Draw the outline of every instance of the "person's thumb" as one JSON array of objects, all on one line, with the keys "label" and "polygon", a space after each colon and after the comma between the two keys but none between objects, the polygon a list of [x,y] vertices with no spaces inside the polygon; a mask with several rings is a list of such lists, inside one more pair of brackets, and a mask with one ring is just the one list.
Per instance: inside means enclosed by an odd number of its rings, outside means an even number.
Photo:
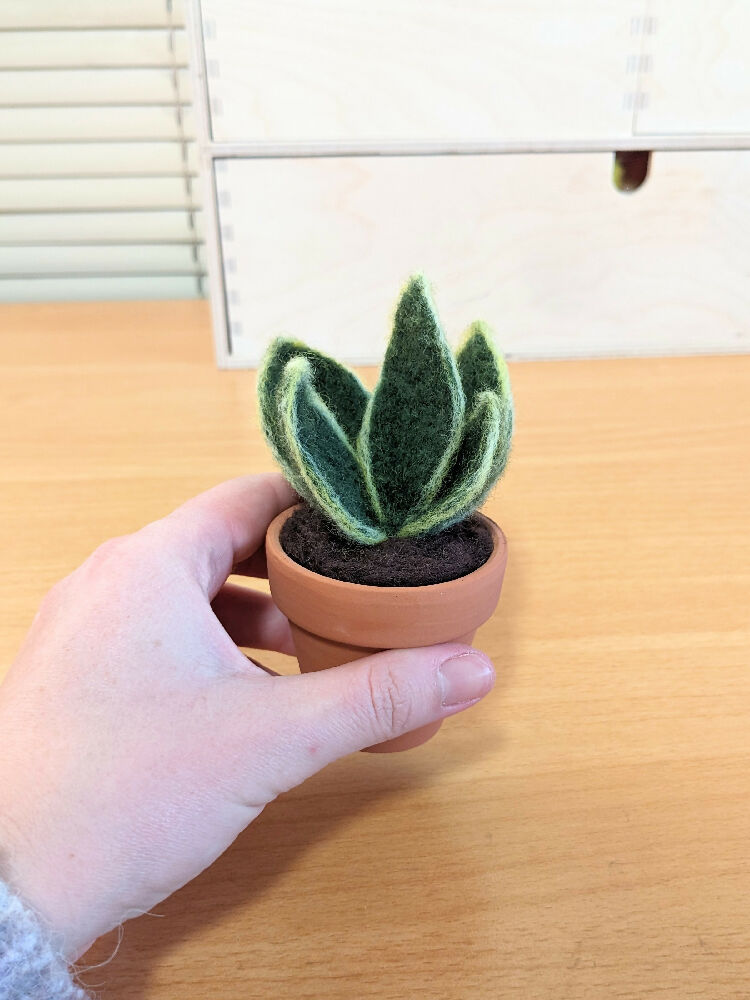
[{"label": "person's thumb", "polygon": [[491,690],[495,679],[494,667],[484,655],[465,645],[452,643],[415,649],[385,651],[342,666],[307,674],[274,678],[276,705],[273,740],[276,744],[274,757],[282,773],[278,775],[285,787],[290,788],[339,757],[391,739],[454,714],[476,703]]}]

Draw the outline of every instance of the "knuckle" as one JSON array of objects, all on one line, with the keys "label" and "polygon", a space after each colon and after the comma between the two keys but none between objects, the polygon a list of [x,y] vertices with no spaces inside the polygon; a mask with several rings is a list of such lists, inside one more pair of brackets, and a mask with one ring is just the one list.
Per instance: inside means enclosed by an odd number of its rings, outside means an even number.
[{"label": "knuckle", "polygon": [[34,620],[50,618],[60,606],[64,599],[67,588],[67,582],[68,578],[66,577],[53,585],[43,596],[40,602],[37,612]]},{"label": "knuckle", "polygon": [[413,714],[411,700],[403,683],[391,668],[371,667],[368,673],[368,687],[369,705],[376,732],[385,738],[408,731]]},{"label": "knuckle", "polygon": [[98,545],[90,557],[91,561],[99,563],[104,562],[108,562],[110,559],[115,558],[122,553],[127,536],[118,536],[106,540]]},{"label": "knuckle", "polygon": [[70,576],[80,588],[96,588],[96,594],[101,595],[107,594],[111,597],[111,588],[119,585],[122,581],[130,579],[137,575],[138,565],[129,542],[130,536],[120,536],[103,541]]},{"label": "knuckle", "polygon": [[111,572],[113,568],[121,566],[127,562],[131,550],[130,541],[133,536],[124,535],[107,539],[99,545],[86,560],[83,566],[87,571],[100,572]]}]

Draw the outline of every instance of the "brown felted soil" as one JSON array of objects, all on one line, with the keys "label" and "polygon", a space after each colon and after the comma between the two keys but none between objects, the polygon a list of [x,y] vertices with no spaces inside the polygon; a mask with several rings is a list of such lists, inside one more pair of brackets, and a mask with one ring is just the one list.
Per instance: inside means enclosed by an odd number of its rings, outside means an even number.
[{"label": "brown felted soil", "polygon": [[301,565],[324,576],[365,585],[415,587],[445,582],[468,575],[486,562],[494,549],[490,531],[480,518],[474,515],[443,531],[418,538],[392,538],[373,546],[360,545],[345,537],[320,513],[306,504],[293,513],[282,527],[279,539],[282,547],[288,556]]}]

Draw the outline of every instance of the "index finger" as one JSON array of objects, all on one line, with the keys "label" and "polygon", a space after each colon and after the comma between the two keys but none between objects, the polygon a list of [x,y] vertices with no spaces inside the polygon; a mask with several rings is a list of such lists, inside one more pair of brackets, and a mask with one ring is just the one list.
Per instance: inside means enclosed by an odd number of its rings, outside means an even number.
[{"label": "index finger", "polygon": [[160,535],[163,543],[176,557],[187,561],[196,578],[210,599],[214,597],[236,564],[248,560],[262,546],[268,525],[275,516],[296,502],[299,498],[279,473],[238,477],[223,483],[189,500],[164,518],[149,526],[150,530]]}]

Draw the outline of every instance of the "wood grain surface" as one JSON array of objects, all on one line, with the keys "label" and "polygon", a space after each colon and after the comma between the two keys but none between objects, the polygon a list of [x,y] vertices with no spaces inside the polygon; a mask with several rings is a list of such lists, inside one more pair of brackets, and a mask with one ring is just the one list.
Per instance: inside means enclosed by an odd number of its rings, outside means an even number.
[{"label": "wood grain surface", "polygon": [[725,0],[649,0],[646,20],[648,29],[643,35],[638,86],[642,96],[635,117],[635,134],[643,136],[646,145],[652,136],[676,135],[747,134],[750,130],[750,82],[744,42],[750,30],[750,9],[747,4]]},{"label": "wood grain surface", "polygon": [[353,157],[218,160],[216,175],[233,365],[255,364],[272,337],[283,331],[347,360],[371,364],[382,356],[398,291],[408,273],[421,268],[433,282],[437,306],[449,336],[455,340],[479,316],[494,325],[505,352],[524,359],[735,352],[750,349],[750,290],[746,264],[750,250],[750,151],[656,154],[646,184],[630,196],[615,190],[610,153],[495,156]]},{"label": "wood grain surface", "polygon": [[[448,721],[432,744],[397,757],[354,755],[273,804],[207,872],[148,915],[129,923],[115,960],[82,975],[105,999],[338,1000],[499,1000],[726,999],[750,996],[750,626],[748,618],[750,587],[750,356],[514,364],[512,370],[518,410],[518,438],[506,478],[486,508],[509,535],[510,559],[501,606],[477,639],[498,666],[499,684],[490,698],[471,713]],[[272,467],[256,425],[252,373],[215,371],[205,303],[4,307],[0,340],[2,601],[0,605],[0,660],[6,668],[45,590],[108,535],[130,531],[205,487],[235,474]],[[117,942],[112,933],[85,957],[90,965],[107,960]]]},{"label": "wood grain surface", "polygon": [[427,5],[419,0],[379,0],[367,5],[346,0],[321,0],[313,6],[293,0],[200,0],[200,11],[211,113],[211,140],[217,142],[317,140],[344,144],[359,140],[533,141],[614,138],[631,135],[633,114],[624,94],[633,84],[627,73],[627,56],[638,49],[640,39],[633,34],[632,19],[644,13],[645,0],[603,4],[597,0],[507,0],[503,2],[436,0]]}]

